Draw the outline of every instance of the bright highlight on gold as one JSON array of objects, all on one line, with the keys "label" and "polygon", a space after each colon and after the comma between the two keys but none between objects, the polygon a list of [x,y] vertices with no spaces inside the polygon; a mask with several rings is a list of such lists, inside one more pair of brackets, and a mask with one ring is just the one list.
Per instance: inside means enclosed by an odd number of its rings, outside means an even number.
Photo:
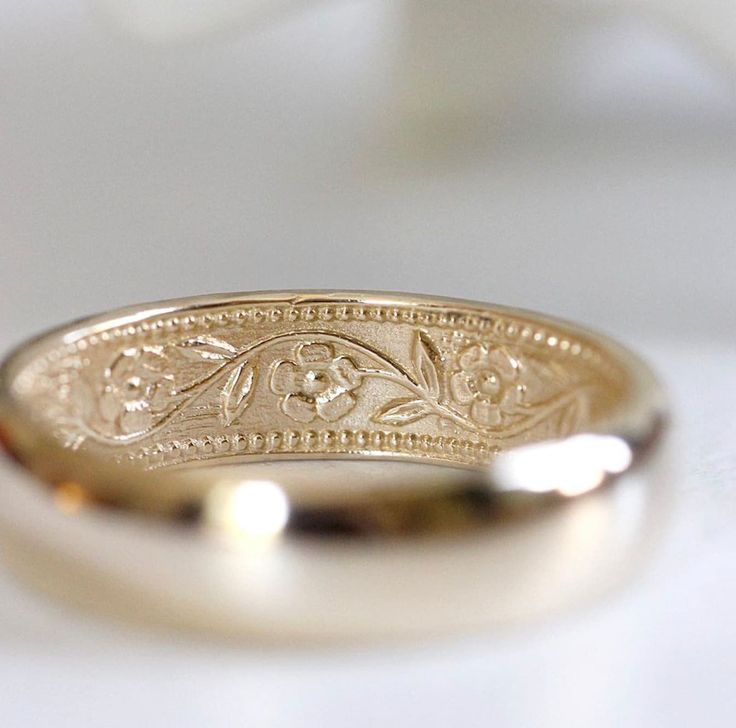
[{"label": "bright highlight on gold", "polygon": [[[633,551],[656,489],[640,494],[666,418],[661,391],[649,369],[632,353],[602,335],[535,313],[484,304],[411,295],[355,292],[289,292],[223,295],[173,301],[112,312],[53,331],[16,350],[0,367],[0,437],[24,471],[51,485],[56,510],[45,508],[39,522],[56,512],[64,526],[34,524],[17,549],[35,575],[66,593],[78,584],[84,599],[141,617],[223,633],[336,638],[361,635],[424,634],[491,623],[555,606],[597,587],[602,574],[615,574]],[[398,461],[453,469],[384,480],[374,468],[371,476],[289,481],[279,469],[285,461]],[[624,508],[615,493],[630,495]],[[181,529],[159,529],[162,520]]]}]

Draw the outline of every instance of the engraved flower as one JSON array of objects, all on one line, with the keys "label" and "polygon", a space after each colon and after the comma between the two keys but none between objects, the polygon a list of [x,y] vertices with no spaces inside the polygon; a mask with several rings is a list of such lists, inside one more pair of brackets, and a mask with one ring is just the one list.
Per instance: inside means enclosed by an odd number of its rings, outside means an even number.
[{"label": "engraved flower", "polygon": [[454,400],[461,405],[470,405],[470,417],[481,425],[494,427],[502,423],[502,414],[512,412],[521,401],[525,390],[525,386],[519,383],[520,367],[519,361],[502,348],[492,348],[482,344],[475,344],[466,348],[460,353],[458,361],[460,369],[450,377],[450,388]]},{"label": "engraved flower", "polygon": [[296,421],[308,423],[319,417],[329,422],[336,421],[348,413],[357,403],[352,393],[362,384],[362,374],[350,357],[336,357],[333,346],[323,343],[310,343],[297,346],[295,353],[295,361],[281,361],[274,367],[271,377],[271,388],[274,393],[282,396],[280,405],[283,412]]},{"label": "engraved flower", "polygon": [[160,347],[145,347],[125,349],[104,372],[102,392],[99,401],[99,413],[102,420],[117,432],[127,435],[143,432],[153,425],[156,417],[167,405],[169,397],[174,394],[173,375],[166,372],[167,362]]}]

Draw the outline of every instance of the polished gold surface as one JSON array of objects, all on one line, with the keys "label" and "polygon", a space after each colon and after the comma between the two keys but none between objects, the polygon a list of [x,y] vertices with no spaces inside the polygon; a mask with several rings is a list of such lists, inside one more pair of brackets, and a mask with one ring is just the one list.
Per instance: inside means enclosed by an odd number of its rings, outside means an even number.
[{"label": "polished gold surface", "polygon": [[571,434],[606,417],[623,404],[635,383],[627,366],[602,340],[556,322],[501,309],[461,306],[401,297],[296,295],[292,297],[253,296],[239,302],[196,302],[122,314],[43,339],[10,376],[13,398],[43,414],[44,421],[70,446],[140,461],[150,467],[239,456],[250,458],[283,453],[309,456],[326,454],[415,455],[441,462],[486,463],[500,450],[520,443]]},{"label": "polished gold surface", "polygon": [[[482,304],[409,295],[349,292],[291,292],[223,295],[173,301],[114,312],[50,332],[16,350],[0,369],[0,423],[6,451],[52,488],[51,511],[82,529],[120,509],[191,526],[169,540],[203,526],[261,575],[254,582],[216,566],[240,584],[233,602],[224,576],[212,597],[228,604],[223,613],[192,592],[179,573],[165,608],[148,588],[146,572],[121,574],[115,562],[91,566],[97,557],[73,542],[56,554],[68,584],[78,581],[77,595],[97,583],[93,601],[120,602],[126,588],[149,617],[163,607],[172,621],[201,626],[212,609],[210,630],[239,633],[271,633],[279,625],[287,634],[316,636],[425,631],[493,622],[500,614],[487,590],[511,589],[513,569],[537,583],[527,561],[532,557],[575,575],[583,554],[570,561],[567,542],[597,552],[620,513],[612,504],[625,492],[639,492],[664,420],[663,396],[650,372],[634,355],[606,338],[538,314]],[[5,528],[10,554],[34,553],[34,564],[48,564],[50,527],[32,537],[15,521]],[[440,570],[446,604],[462,601],[454,618],[445,605],[412,626],[406,605],[439,595],[419,582]],[[301,604],[302,618],[285,617],[282,601],[289,590]],[[582,512],[596,513],[598,532],[580,538]],[[395,584],[400,606],[374,581],[383,575]],[[606,558],[617,562],[632,547],[630,538],[624,550],[612,546]],[[510,560],[496,576],[490,563],[501,554]],[[181,570],[182,551],[169,560],[169,570]],[[280,584],[278,596],[263,587],[262,579]],[[196,537],[198,559],[211,547]],[[258,610],[239,601],[264,598]],[[319,604],[333,616],[320,621]],[[378,463],[389,458],[416,465]],[[551,600],[540,593],[537,608]]]}]

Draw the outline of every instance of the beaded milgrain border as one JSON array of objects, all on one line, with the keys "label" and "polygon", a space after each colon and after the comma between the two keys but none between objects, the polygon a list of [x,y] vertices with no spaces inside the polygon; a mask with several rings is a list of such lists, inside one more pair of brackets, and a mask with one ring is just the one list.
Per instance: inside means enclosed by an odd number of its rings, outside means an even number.
[{"label": "beaded milgrain border", "polygon": [[[119,341],[134,345],[144,338],[165,345],[176,339],[186,342],[204,338],[203,332],[231,324],[308,323],[347,321],[409,324],[419,332],[425,328],[449,330],[456,336],[479,340],[467,371],[454,373],[461,386],[461,374],[474,385],[475,368],[482,367],[485,351],[521,345],[538,349],[548,358],[550,349],[571,357],[610,382],[620,375],[620,367],[596,346],[573,337],[553,325],[541,325],[510,315],[476,313],[434,306],[345,303],[279,303],[259,302],[250,304],[220,304],[198,311],[180,312],[88,334],[36,357],[16,378],[16,390],[22,395],[57,401],[60,406],[50,408],[47,415],[68,430],[60,433],[71,447],[80,446],[78,412],[73,418],[76,422],[62,421],[69,416],[67,401],[80,373],[90,366],[90,352],[96,347]],[[151,467],[236,455],[260,457],[275,454],[373,454],[418,456],[437,460],[475,464],[489,461],[501,446],[482,431],[463,436],[446,436],[395,430],[414,421],[416,410],[403,419],[400,404],[397,416],[381,421],[392,428],[344,429],[335,421],[329,429],[301,421],[301,429],[253,431],[237,427],[237,422],[227,422],[201,437],[183,437],[131,447],[131,442],[116,458],[138,460]],[[282,402],[291,397],[306,399],[304,393],[296,392],[283,396]],[[310,330],[303,335],[312,342],[320,337]],[[470,392],[480,403],[487,401],[471,388]],[[298,363],[309,374],[310,361]],[[569,424],[574,429],[580,421]],[[195,332],[199,337],[186,338]]]}]

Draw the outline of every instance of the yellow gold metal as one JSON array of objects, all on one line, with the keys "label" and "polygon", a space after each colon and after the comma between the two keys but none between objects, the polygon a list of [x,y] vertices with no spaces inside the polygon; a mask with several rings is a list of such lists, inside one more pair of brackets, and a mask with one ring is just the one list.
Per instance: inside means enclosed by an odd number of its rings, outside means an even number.
[{"label": "yellow gold metal", "polygon": [[[249,576],[235,598],[221,578],[214,593],[218,608],[191,594],[192,585],[171,587],[165,608],[141,571],[130,585],[113,562],[91,568],[89,553],[70,543],[62,571],[88,601],[122,604],[121,589],[151,618],[163,608],[169,621],[231,634],[257,633],[315,637],[424,632],[493,622],[503,610],[491,609],[487,591],[509,586],[493,581],[478,591],[489,554],[505,554],[518,571],[532,543],[559,557],[560,539],[572,539],[581,513],[596,512],[601,526],[616,514],[605,491],[640,475],[662,430],[665,413],[661,391],[647,366],[619,344],[571,324],[517,309],[415,295],[354,292],[266,292],[181,299],[113,312],[52,331],[17,349],[0,368],[0,435],[8,453],[52,488],[54,516],[88,523],[120,509],[214,530],[246,562]],[[10,554],[34,553],[35,563],[48,563],[50,524],[42,538],[6,522]],[[433,595],[457,606],[454,618],[446,605],[413,623],[406,605]],[[441,594],[420,582],[451,564],[473,578],[445,573]],[[399,590],[407,604],[396,605],[375,578],[405,579]],[[336,460],[392,460],[423,464],[424,468],[361,464],[329,464]],[[300,620],[285,613],[286,588],[299,603]],[[277,595],[263,585],[266,571],[280,584]],[[285,562],[300,567],[283,583]],[[198,537],[199,555],[212,548]],[[169,565],[179,570],[182,551]],[[127,548],[140,551],[144,538]],[[332,618],[318,619],[325,608]]]}]

